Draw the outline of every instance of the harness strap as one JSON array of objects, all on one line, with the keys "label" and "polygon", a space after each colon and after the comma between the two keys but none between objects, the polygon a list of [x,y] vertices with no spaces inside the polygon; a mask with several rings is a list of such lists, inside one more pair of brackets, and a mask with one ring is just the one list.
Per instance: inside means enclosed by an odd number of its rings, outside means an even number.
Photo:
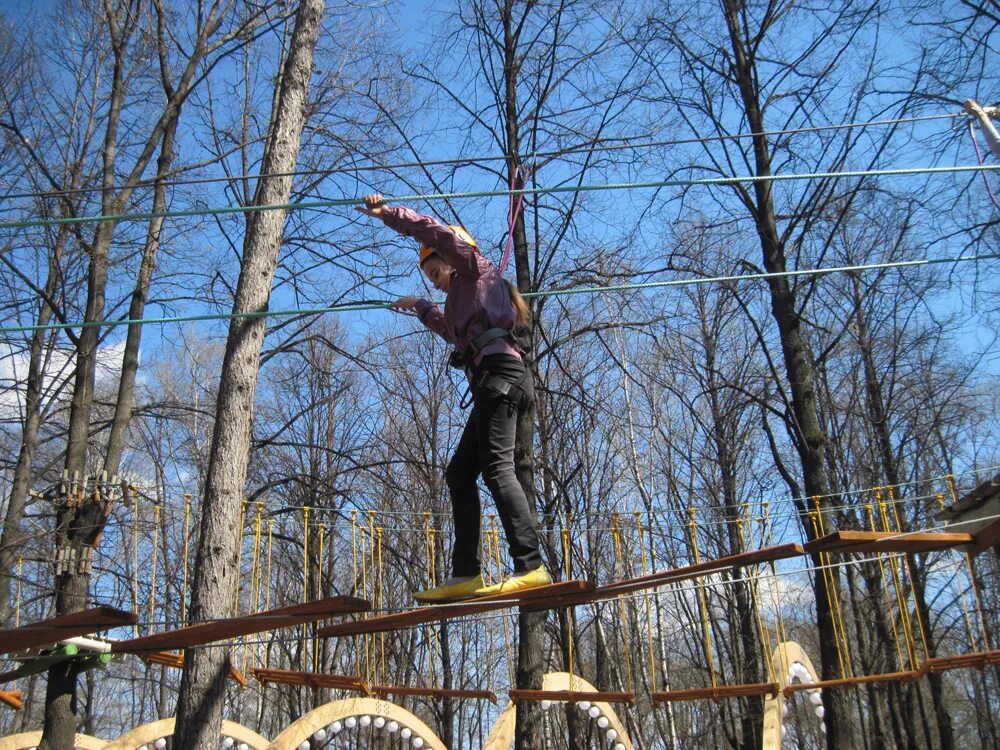
[{"label": "harness strap", "polygon": [[499,327],[495,327],[487,330],[478,336],[466,346],[462,353],[462,357],[470,362],[484,348],[490,343],[497,339],[514,336],[511,330]]}]

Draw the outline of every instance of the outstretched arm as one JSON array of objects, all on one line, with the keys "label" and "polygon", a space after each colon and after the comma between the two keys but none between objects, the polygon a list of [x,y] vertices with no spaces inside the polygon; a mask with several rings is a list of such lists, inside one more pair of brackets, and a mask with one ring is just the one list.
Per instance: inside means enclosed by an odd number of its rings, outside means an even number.
[{"label": "outstretched arm", "polygon": [[439,307],[428,300],[414,296],[405,296],[398,299],[390,305],[391,309],[399,311],[414,311],[419,319],[428,329],[437,334],[446,341],[453,343],[447,334],[443,313]]},{"label": "outstretched arm", "polygon": [[401,234],[413,237],[423,244],[434,248],[438,255],[461,275],[472,278],[480,276],[483,269],[483,259],[474,246],[461,238],[449,227],[441,223],[432,217],[422,215],[406,207],[386,205],[381,194],[371,194],[364,197],[365,206],[357,206],[357,210],[369,216],[380,219],[388,226]]}]

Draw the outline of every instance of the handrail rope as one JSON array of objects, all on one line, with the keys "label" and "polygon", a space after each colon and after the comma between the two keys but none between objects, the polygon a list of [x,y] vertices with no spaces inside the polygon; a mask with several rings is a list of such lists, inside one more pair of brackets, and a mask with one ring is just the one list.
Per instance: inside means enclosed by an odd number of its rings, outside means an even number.
[{"label": "handrail rope", "polygon": [[[762,136],[790,135],[844,129],[922,122],[963,117],[964,113],[954,113],[896,118],[764,131],[756,133],[752,132],[628,143],[574,146],[557,151],[532,152],[520,155],[524,161],[531,163],[538,159],[550,159],[599,151],[616,151],[731,140],[738,140]],[[244,181],[252,179],[343,174],[354,174],[360,172],[382,170],[386,171],[435,166],[474,165],[481,162],[504,161],[510,159],[509,155],[486,155],[428,160],[417,160],[398,163],[365,165],[319,169],[308,169],[283,172],[262,172],[238,175],[169,180],[167,186],[210,184],[218,182]],[[17,193],[2,196],[7,200],[64,196],[104,191],[103,187],[96,187]],[[146,180],[136,183],[137,188],[154,187],[155,181]],[[116,193],[121,191],[122,186],[116,186],[111,189]],[[13,187],[7,183],[0,183],[0,187]]]},{"label": "handrail rope", "polygon": [[[666,280],[662,281],[585,286],[521,293],[526,298],[558,297],[621,291],[631,291],[682,286],[789,278],[884,269],[911,268],[924,266],[1000,259],[1000,252],[942,258],[932,258],[796,270]],[[177,323],[319,315],[330,313],[391,309],[392,302],[362,302],[310,308],[170,316],[151,318],[69,322],[0,327],[0,334],[46,330],[63,330],[92,327],[109,328]]]},{"label": "handrail rope", "polygon": [[[1000,165],[976,164],[938,167],[921,167],[815,172],[769,175],[737,175],[718,177],[575,185],[560,185],[514,189],[463,191],[385,196],[387,202],[406,203],[473,198],[503,197],[522,195],[537,195],[698,186],[719,186],[805,180],[819,180],[849,178],[978,173],[1000,171]],[[363,202],[355,197],[324,200],[296,201],[278,204],[265,204],[241,206],[225,206],[191,209],[36,219],[0,222],[0,230],[55,226],[63,224],[90,224],[108,222],[118,223],[155,219],[242,214],[266,211],[296,211],[355,206]]]}]

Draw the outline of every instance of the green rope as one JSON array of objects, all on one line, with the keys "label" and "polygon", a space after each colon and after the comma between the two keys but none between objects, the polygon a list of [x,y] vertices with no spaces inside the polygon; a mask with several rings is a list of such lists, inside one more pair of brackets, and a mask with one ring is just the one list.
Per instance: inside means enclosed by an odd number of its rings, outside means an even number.
[{"label": "green rope", "polygon": [[[941,264],[1000,259],[1000,254],[986,254],[973,256],[891,262],[778,272],[719,276],[685,279],[568,288],[522,293],[525,298],[538,298],[639,290],[680,286],[806,276],[820,276],[828,274],[883,269],[893,269]],[[135,325],[157,325],[186,322],[318,315],[335,312],[389,309],[392,303],[361,302],[323,307],[268,311],[240,312],[107,321],[100,321],[0,327],[0,334],[46,330],[60,330],[91,327],[108,328]]]},{"label": "green rope", "polygon": [[[400,203],[421,201],[536,194],[675,187],[705,185],[728,185],[759,182],[843,178],[994,171],[1000,169],[1000,165],[977,165],[930,167],[758,176],[737,176],[676,180],[535,188],[420,194],[386,197],[386,201]],[[74,223],[81,224],[146,220],[156,218],[170,218],[280,210],[289,211],[359,205],[361,201],[355,197],[320,201],[301,201],[282,204],[237,206],[110,215],[102,215],[0,222],[0,229],[14,229],[51,226]]]}]

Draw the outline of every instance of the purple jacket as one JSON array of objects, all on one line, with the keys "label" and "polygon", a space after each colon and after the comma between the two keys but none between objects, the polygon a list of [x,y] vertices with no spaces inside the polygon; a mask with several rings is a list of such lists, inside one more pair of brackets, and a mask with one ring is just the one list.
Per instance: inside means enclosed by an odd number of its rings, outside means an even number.
[{"label": "purple jacket", "polygon": [[[428,300],[420,299],[415,307],[418,317],[424,325],[460,350],[488,329],[496,327],[513,329],[516,319],[516,312],[507,286],[493,265],[476,249],[456,235],[454,231],[433,218],[421,215],[408,208],[400,206],[384,206],[380,214],[385,224],[401,234],[413,237],[424,245],[431,246],[443,260],[455,269],[443,310]],[[477,366],[482,357],[489,354],[507,354],[520,359],[520,354],[510,338],[498,338],[487,344],[474,361]]]}]

